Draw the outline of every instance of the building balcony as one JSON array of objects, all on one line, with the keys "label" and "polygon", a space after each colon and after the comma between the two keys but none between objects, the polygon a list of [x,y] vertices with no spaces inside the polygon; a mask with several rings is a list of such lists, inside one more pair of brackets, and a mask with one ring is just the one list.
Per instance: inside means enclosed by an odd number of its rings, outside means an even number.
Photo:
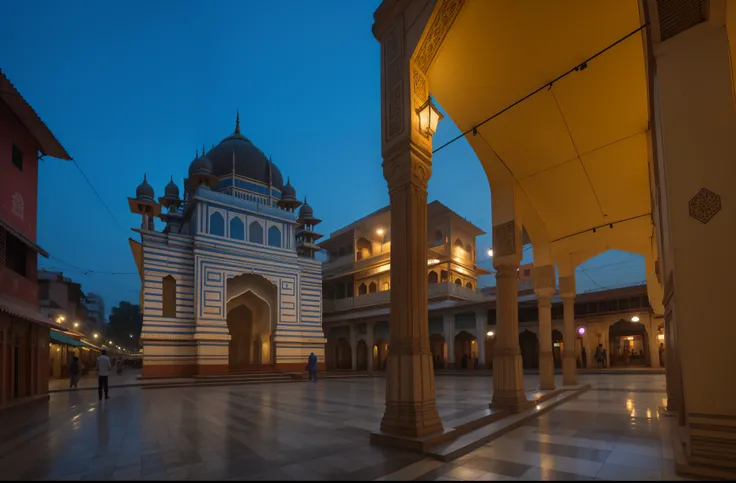
[{"label": "building balcony", "polygon": [[374,265],[379,265],[386,261],[390,261],[390,250],[381,254],[375,255],[359,260],[354,260],[352,254],[341,257],[323,264],[323,278],[330,278],[337,275],[348,274],[368,268]]},{"label": "building balcony", "polygon": [[[390,290],[382,291],[358,296],[332,300],[323,300],[323,313],[330,313],[381,305],[390,304]],[[428,300],[439,298],[453,298],[468,301],[476,301],[493,300],[493,298],[485,293],[454,284],[444,283],[438,284],[429,284],[428,296]]]}]

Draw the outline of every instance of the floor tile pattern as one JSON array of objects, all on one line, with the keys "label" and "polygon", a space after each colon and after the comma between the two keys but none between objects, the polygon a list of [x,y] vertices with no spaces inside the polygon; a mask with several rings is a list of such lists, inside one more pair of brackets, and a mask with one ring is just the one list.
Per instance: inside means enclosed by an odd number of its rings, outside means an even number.
[{"label": "floor tile pattern", "polygon": [[[304,383],[225,387],[142,390],[138,387],[111,389],[111,400],[99,402],[94,390],[52,394],[49,402],[0,414],[0,480],[58,480],[339,480],[346,481],[400,478],[428,480],[589,479],[670,479],[674,477],[666,425],[655,410],[664,396],[664,375],[585,375],[580,380],[594,384],[596,388],[452,463],[439,463],[416,454],[369,445],[368,434],[379,426],[383,411],[385,380],[381,378],[322,380],[316,384]],[[442,377],[436,379],[438,407],[444,422],[459,418],[488,407],[492,384],[490,377]],[[530,391],[539,383],[534,376],[525,376],[525,384]]]}]

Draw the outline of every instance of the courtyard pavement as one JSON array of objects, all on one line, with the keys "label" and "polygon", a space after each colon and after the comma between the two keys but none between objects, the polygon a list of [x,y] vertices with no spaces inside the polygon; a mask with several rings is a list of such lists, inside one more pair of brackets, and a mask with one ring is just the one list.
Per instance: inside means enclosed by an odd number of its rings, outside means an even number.
[{"label": "courtyard pavement", "polygon": [[[453,462],[443,463],[411,453],[369,445],[369,432],[379,427],[383,411],[385,380],[381,378],[331,379],[308,383],[143,390],[139,387],[111,388],[109,401],[98,402],[95,390],[53,393],[47,403],[18,408],[0,415],[0,479],[123,480],[139,479],[152,480],[362,480],[539,479],[671,480],[675,478],[669,434],[671,419],[658,416],[657,408],[664,397],[664,375],[640,375],[582,375],[579,382],[593,384],[594,389]],[[486,408],[491,396],[491,378],[481,377],[438,377],[436,383],[439,412],[446,421]],[[538,383],[536,376],[525,376],[525,386],[531,391]]]}]

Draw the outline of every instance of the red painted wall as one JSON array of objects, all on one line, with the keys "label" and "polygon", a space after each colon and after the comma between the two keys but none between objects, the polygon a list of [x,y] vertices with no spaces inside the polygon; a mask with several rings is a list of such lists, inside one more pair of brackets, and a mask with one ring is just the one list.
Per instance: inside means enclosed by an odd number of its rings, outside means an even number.
[{"label": "red painted wall", "polygon": [[[37,212],[38,171],[37,146],[35,140],[10,109],[0,102],[0,174],[0,217],[30,239],[36,242]],[[21,172],[12,162],[12,147],[14,143],[23,153],[23,169]],[[23,214],[22,218],[12,212],[13,198],[17,193],[23,198]]]}]

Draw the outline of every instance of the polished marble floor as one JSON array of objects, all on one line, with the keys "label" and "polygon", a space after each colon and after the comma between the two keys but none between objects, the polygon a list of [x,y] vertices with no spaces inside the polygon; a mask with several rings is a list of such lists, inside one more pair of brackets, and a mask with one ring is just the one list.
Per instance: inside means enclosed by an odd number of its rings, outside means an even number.
[{"label": "polished marble floor", "polygon": [[[111,389],[111,400],[98,403],[95,391],[53,393],[48,403],[0,414],[0,479],[149,480],[171,479],[328,480],[419,479],[423,480],[474,479],[671,479],[673,475],[667,423],[656,413],[664,395],[664,375],[586,375],[579,378],[594,385],[595,389],[452,463],[442,463],[414,454],[369,445],[368,433],[378,427],[382,415],[385,380],[381,378],[322,380],[316,384],[304,383],[227,387],[142,390],[138,387]],[[491,392],[490,377],[437,377],[438,408],[444,421],[460,418],[487,406]],[[535,376],[525,376],[526,387],[531,390],[539,383]]]}]

